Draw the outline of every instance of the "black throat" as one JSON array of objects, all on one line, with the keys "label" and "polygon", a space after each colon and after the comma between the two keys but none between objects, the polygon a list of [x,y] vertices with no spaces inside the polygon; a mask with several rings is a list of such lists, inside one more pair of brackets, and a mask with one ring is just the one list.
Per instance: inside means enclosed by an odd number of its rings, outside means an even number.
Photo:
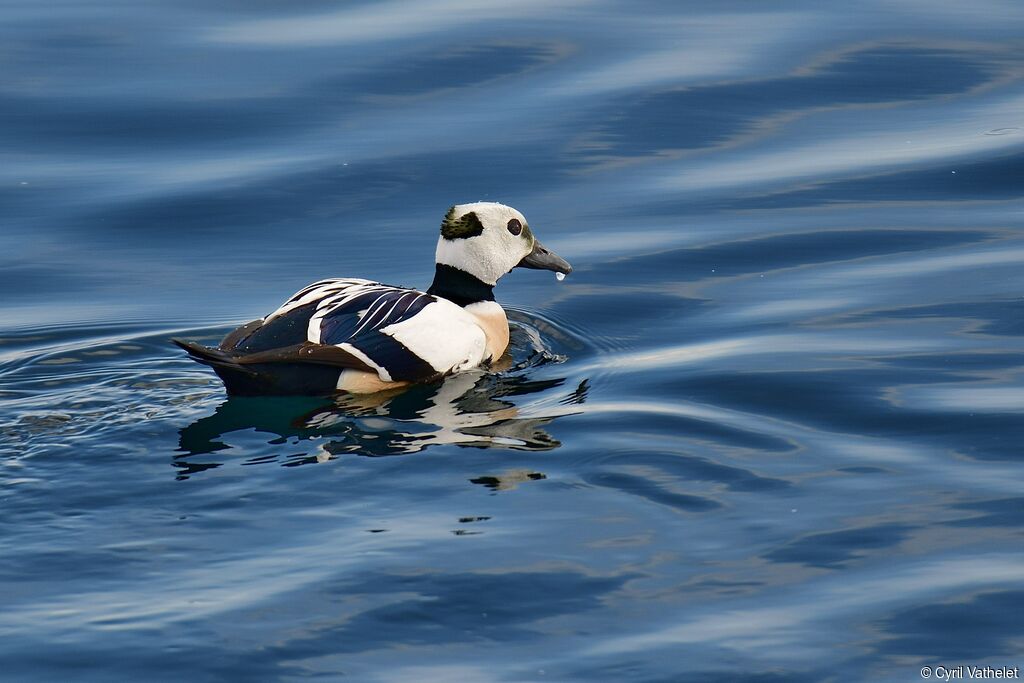
[{"label": "black throat", "polygon": [[436,264],[435,276],[432,284],[427,291],[428,294],[441,297],[463,306],[482,301],[494,301],[493,286],[486,283],[466,272],[445,264]]}]

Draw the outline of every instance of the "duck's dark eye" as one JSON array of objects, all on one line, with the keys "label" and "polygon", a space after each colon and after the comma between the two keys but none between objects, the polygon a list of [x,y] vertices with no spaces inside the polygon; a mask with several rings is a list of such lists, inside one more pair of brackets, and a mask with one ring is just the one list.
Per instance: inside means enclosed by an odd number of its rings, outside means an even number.
[{"label": "duck's dark eye", "polygon": [[522,223],[517,219],[513,218],[508,221],[507,228],[510,233],[517,236],[522,232]]}]

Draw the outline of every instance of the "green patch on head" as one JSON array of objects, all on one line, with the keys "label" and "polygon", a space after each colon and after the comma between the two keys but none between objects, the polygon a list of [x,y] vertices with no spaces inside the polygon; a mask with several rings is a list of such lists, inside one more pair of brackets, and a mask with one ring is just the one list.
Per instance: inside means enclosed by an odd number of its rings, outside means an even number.
[{"label": "green patch on head", "polygon": [[484,226],[475,212],[469,212],[456,218],[456,207],[452,206],[447,213],[441,224],[441,234],[444,238],[449,240],[470,238],[482,234]]}]

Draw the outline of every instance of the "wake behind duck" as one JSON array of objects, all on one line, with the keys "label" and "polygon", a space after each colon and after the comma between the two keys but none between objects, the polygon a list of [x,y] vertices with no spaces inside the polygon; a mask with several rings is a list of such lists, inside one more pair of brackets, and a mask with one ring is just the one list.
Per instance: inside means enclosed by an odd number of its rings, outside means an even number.
[{"label": "wake behind duck", "polygon": [[426,292],[354,278],[323,279],[300,290],[270,315],[235,328],[215,349],[180,339],[171,340],[197,361],[212,367],[230,395],[323,395],[336,392],[371,393],[429,381],[495,361],[505,352],[510,338],[506,313],[494,299],[493,289],[499,279],[516,267],[552,270],[561,277],[573,271],[569,263],[541,245],[518,210],[498,203],[481,202],[453,206],[443,219],[436,251],[436,269],[433,283]]}]

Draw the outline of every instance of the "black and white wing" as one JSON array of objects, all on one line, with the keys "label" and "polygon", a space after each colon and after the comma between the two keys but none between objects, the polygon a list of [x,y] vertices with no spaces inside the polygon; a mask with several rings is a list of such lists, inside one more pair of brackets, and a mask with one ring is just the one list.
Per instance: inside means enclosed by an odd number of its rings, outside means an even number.
[{"label": "black and white wing", "polygon": [[360,279],[334,279],[317,282],[298,292],[248,334],[239,329],[241,339],[225,339],[220,348],[230,345],[235,352],[258,353],[299,346],[298,352],[329,359],[334,348],[359,361],[367,369],[375,371],[383,381],[420,381],[476,365],[482,360],[485,340],[483,331],[462,308],[448,301],[415,290],[390,286]]}]

